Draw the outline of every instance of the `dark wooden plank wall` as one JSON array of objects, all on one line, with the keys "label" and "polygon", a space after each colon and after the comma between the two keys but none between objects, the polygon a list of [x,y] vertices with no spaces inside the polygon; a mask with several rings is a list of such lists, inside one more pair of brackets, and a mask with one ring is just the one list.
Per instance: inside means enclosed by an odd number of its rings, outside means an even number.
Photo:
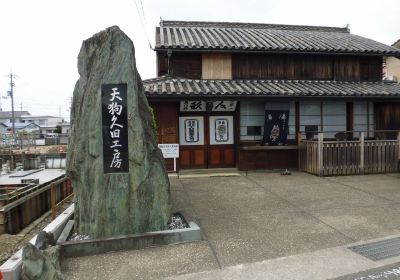
[{"label": "dark wooden plank wall", "polygon": [[[400,130],[400,102],[388,103],[382,102],[378,102],[374,104],[375,122],[376,130]],[[384,133],[385,136],[391,138],[396,139],[396,133],[395,132],[391,133]]]},{"label": "dark wooden plank wall", "polygon": [[286,169],[284,168],[297,169],[298,167],[298,150],[283,150],[252,150],[251,151],[245,150],[239,150],[239,156],[237,165],[238,169],[244,171],[262,169]]},{"label": "dark wooden plank wall", "polygon": [[[150,102],[150,105],[153,109],[157,125],[158,143],[179,143],[178,140],[178,103],[172,102],[162,102],[164,103],[156,102]],[[165,161],[167,170],[172,172],[173,168],[173,159],[166,159]]]},{"label": "dark wooden plank wall", "polygon": [[318,79],[327,80],[332,79],[332,57],[322,57],[286,55],[274,55],[252,54],[234,54],[232,57],[232,72],[233,79]]},{"label": "dark wooden plank wall", "polygon": [[[170,59],[171,75],[177,77],[187,78],[192,79],[201,79],[202,73],[202,57],[201,53],[173,53]],[[164,75],[168,73],[168,61],[166,53],[157,53],[157,62],[158,76]]]},{"label": "dark wooden plank wall", "polygon": [[232,57],[232,72],[233,79],[298,79],[303,80],[312,79],[318,80],[373,81],[377,81],[381,80],[382,74],[382,57],[341,56],[305,55],[292,55],[288,54],[284,55],[252,54],[234,54]]},{"label": "dark wooden plank wall", "polygon": [[[382,77],[382,57],[368,56],[346,56],[324,55],[274,54],[232,54],[232,79],[273,79],[330,80],[353,81],[379,81]],[[202,57],[201,53],[195,53],[183,52],[179,53],[173,52],[171,56],[171,75],[178,77],[194,79],[201,79],[202,73]],[[161,52],[157,54],[157,61],[158,77],[167,74],[168,70],[167,56],[165,52]]]}]

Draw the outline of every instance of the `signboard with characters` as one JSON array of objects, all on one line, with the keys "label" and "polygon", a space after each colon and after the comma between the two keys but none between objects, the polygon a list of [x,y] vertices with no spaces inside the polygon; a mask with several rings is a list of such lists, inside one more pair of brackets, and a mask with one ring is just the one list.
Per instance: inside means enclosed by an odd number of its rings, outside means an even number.
[{"label": "signboard with characters", "polygon": [[127,109],[127,84],[106,84],[101,86],[102,106],[102,125],[103,147],[103,155],[104,161],[103,166],[105,174],[116,173],[125,173],[129,171],[128,144]]}]

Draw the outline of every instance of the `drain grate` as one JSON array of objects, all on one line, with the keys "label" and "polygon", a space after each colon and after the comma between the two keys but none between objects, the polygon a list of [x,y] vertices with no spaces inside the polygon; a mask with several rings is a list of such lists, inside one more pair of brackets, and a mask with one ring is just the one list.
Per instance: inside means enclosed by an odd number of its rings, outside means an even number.
[{"label": "drain grate", "polygon": [[363,256],[372,260],[376,261],[393,257],[400,256],[400,238],[392,238],[394,239],[389,239],[356,246],[351,247],[347,248]]}]

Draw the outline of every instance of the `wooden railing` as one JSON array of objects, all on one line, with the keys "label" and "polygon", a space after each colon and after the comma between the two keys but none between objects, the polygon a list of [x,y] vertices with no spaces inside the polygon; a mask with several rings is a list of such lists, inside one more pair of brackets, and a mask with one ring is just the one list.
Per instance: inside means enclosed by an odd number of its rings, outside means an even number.
[{"label": "wooden railing", "polygon": [[16,234],[28,225],[48,211],[51,210],[52,216],[54,218],[60,210],[60,204],[73,195],[73,191],[70,180],[65,175],[53,181],[40,185],[39,185],[23,192],[23,196],[21,193],[16,194],[9,199],[4,206],[0,207],[0,234],[5,232],[11,234]]},{"label": "wooden railing", "polygon": [[319,133],[318,137],[318,141],[308,140],[302,140],[299,144],[299,169],[303,171],[321,176],[344,175],[361,174],[384,173],[399,171],[400,157],[400,132],[397,140],[364,140],[364,135],[362,132],[359,141],[323,141],[323,133]]}]

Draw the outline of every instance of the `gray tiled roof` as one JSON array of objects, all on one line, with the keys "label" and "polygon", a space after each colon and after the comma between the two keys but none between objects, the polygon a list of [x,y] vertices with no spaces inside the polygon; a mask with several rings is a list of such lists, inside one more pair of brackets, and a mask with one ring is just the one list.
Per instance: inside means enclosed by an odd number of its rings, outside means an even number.
[{"label": "gray tiled roof", "polygon": [[332,27],[288,25],[245,23],[215,22],[162,21],[161,21],[160,26],[156,30],[156,50],[170,49],[191,50],[217,50],[240,51],[283,52],[333,53],[349,53],[383,55],[391,55],[400,56],[400,50],[367,38],[351,34],[347,28]]},{"label": "gray tiled roof", "polygon": [[265,96],[300,97],[376,97],[380,98],[391,97],[400,98],[400,84],[395,82],[381,81],[383,82],[356,82],[334,81],[310,80],[197,80],[178,78],[165,76],[158,78],[143,81],[144,91],[148,98],[158,98],[179,97],[183,98],[190,97],[259,97]]},{"label": "gray tiled roof", "polygon": [[[0,111],[0,119],[7,118],[11,118],[12,114],[12,111]],[[22,116],[23,115],[29,115],[31,114],[27,111],[14,111],[14,114],[15,118],[18,118]]]}]

